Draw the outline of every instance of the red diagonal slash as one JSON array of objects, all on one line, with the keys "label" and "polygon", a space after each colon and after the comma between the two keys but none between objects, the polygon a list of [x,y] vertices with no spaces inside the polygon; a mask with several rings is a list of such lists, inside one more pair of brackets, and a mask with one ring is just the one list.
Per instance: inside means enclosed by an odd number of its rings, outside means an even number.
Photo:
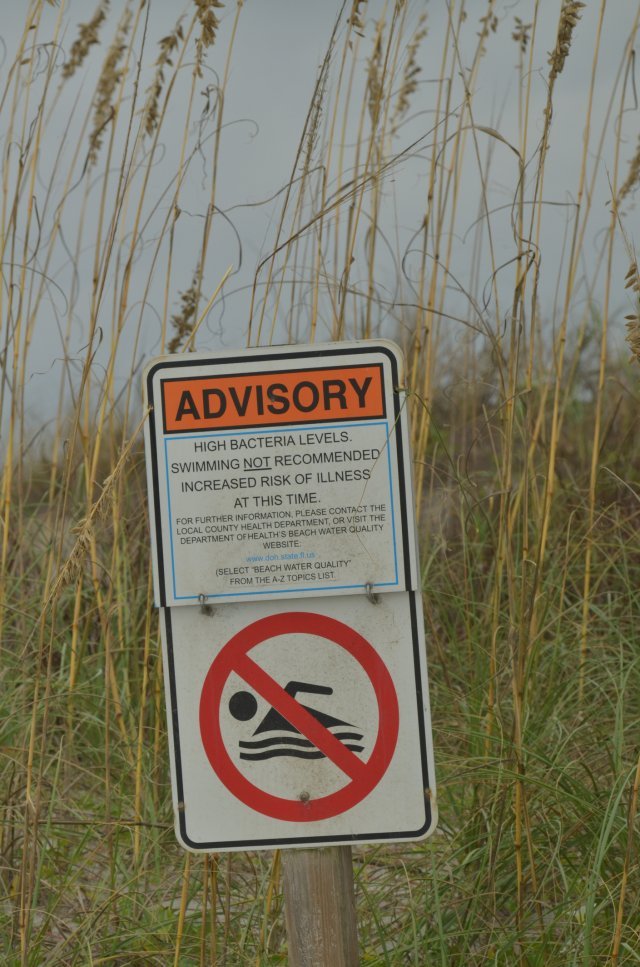
[{"label": "red diagonal slash", "polygon": [[234,671],[239,675],[293,726],[308,739],[351,779],[364,779],[368,772],[366,764],[347,748],[324,726],[313,717],[300,703],[286,692],[278,683],[255,662],[246,655],[236,655],[233,664]]},{"label": "red diagonal slash", "polygon": [[[211,767],[236,801],[255,811],[283,822],[310,823],[335,817],[353,808],[371,793],[385,774],[395,753],[399,729],[399,709],[394,683],[386,666],[370,643],[354,629],[334,618],[311,612],[278,612],[263,617],[240,629],[219,651],[208,671],[202,687],[199,712],[200,730],[205,751]],[[263,642],[285,634],[308,635],[331,642],[343,649],[360,665],[374,691],[378,708],[378,726],[376,739],[366,764],[358,758],[266,672],[247,655],[250,651]],[[306,801],[296,789],[290,789],[288,796],[276,795],[263,789],[254,781],[263,770],[251,769],[251,779],[240,771],[230,755],[221,731],[224,701],[223,692],[232,673],[237,674],[289,722],[312,742],[345,775],[345,785],[334,791]],[[308,644],[302,648],[301,661],[309,655]]]}]

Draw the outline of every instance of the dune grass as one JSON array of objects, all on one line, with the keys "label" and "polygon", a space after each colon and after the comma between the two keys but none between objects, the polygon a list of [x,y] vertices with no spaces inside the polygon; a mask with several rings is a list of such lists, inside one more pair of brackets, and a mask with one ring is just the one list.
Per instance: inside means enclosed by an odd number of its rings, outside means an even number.
[{"label": "dune grass", "polygon": [[[327,49],[317,74],[303,79],[311,94],[295,154],[270,200],[268,238],[257,256],[249,243],[225,257],[235,228],[227,146],[234,59],[255,14],[255,3],[187,2],[167,35],[156,34],[153,4],[132,0],[77,7],[29,0],[18,48],[8,50],[0,76],[2,324],[0,412],[3,440],[0,571],[0,807],[0,959],[10,965],[286,964],[279,853],[194,857],[181,852],[173,836],[161,662],[150,581],[139,368],[150,353],[235,346],[391,335],[407,352],[440,817],[438,831],[426,843],[354,850],[362,964],[630,965],[640,962],[638,843],[640,665],[636,626],[640,607],[638,375],[614,343],[626,314],[632,349],[638,347],[640,284],[630,218],[640,173],[633,132],[635,45],[640,9],[624,37],[607,2],[529,3],[517,16],[496,3],[451,2],[433,30],[429,6],[348,0],[327,23]],[[562,85],[583,44],[580,103],[569,110],[579,160],[558,188],[555,151],[563,138]],[[504,59],[514,108],[509,136],[483,94],[482,74],[494,56]],[[619,56],[618,73],[605,89],[598,69],[604,46]],[[415,183],[409,218],[399,181]]]}]

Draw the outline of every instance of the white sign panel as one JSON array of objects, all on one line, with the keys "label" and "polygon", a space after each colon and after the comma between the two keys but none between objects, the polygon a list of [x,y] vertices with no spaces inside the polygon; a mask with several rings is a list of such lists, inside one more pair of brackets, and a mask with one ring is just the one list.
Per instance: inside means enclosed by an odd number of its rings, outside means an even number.
[{"label": "white sign panel", "polygon": [[220,606],[211,616],[196,607],[167,609],[161,614],[177,837],[184,847],[198,852],[346,843],[415,840],[427,836],[436,824],[435,787],[420,595],[402,592],[380,596],[378,602],[346,596],[283,603],[268,601]]},{"label": "white sign panel", "polygon": [[152,519],[156,603],[162,606],[193,604],[201,600],[227,602],[362,593],[367,587],[376,592],[413,590],[418,587],[402,356],[395,344],[382,340],[299,347],[272,347],[233,353],[162,357],[152,362],[146,373],[146,398],[152,410],[146,429],[147,466]]}]

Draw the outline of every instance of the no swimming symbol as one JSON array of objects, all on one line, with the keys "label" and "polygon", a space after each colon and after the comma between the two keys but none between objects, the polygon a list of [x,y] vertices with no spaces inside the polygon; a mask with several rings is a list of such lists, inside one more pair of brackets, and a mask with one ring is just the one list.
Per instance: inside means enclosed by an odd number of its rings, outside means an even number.
[{"label": "no swimming symbol", "polygon": [[[301,736],[300,730],[293,725],[272,706],[253,732],[254,739],[247,741],[240,740],[240,760],[257,761],[286,756],[305,759],[318,759],[326,757],[326,753],[316,747],[312,741]],[[344,730],[354,726],[345,721],[320,710],[305,705],[301,706],[352,752],[362,752],[365,746],[353,744],[364,739],[361,732]],[[258,709],[258,702],[252,692],[238,691],[232,696],[229,703],[230,714],[239,721],[251,721]],[[334,690],[330,687],[290,681],[283,690],[293,698],[302,693],[331,696]],[[264,733],[275,733],[261,738]]]},{"label": "no swimming symbol", "polygon": [[[219,778],[236,799],[260,813],[280,820],[306,822],[331,818],[347,811],[359,803],[376,787],[389,767],[396,747],[399,725],[398,701],[390,674],[373,647],[358,632],[341,622],[328,616],[304,612],[288,612],[269,616],[253,623],[235,635],[221,650],[209,669],[202,689],[199,712],[201,737],[209,762]],[[365,761],[357,754],[365,748],[356,744],[356,737],[363,738],[360,731],[347,735],[349,723],[303,704],[297,697],[300,693],[332,694],[332,687],[288,681],[284,688],[250,656],[251,649],[270,639],[290,634],[318,636],[346,650],[361,667],[374,691],[378,709],[378,732],[370,755]],[[333,763],[344,776],[345,783],[338,791],[313,799],[302,793],[296,797],[274,795],[261,787],[255,773],[249,778],[236,766],[224,741],[220,725],[223,709],[222,692],[232,672],[240,677],[252,691],[236,691],[229,702],[229,712],[239,721],[249,721],[257,712],[257,694],[269,704],[270,710],[258,726],[241,756],[245,759],[277,747],[279,743],[256,748],[261,732],[279,731],[292,734],[264,738],[285,738],[290,756],[296,738],[305,743],[299,750],[313,754],[304,758],[325,758]]]}]

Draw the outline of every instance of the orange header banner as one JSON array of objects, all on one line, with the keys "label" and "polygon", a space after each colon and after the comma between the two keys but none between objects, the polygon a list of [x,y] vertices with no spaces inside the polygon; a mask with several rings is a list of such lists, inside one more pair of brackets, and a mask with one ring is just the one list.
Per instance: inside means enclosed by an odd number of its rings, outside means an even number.
[{"label": "orange header banner", "polygon": [[162,380],[162,401],[165,433],[333,421],[368,419],[386,416],[381,365],[363,365],[345,367],[223,376],[191,377]]}]

